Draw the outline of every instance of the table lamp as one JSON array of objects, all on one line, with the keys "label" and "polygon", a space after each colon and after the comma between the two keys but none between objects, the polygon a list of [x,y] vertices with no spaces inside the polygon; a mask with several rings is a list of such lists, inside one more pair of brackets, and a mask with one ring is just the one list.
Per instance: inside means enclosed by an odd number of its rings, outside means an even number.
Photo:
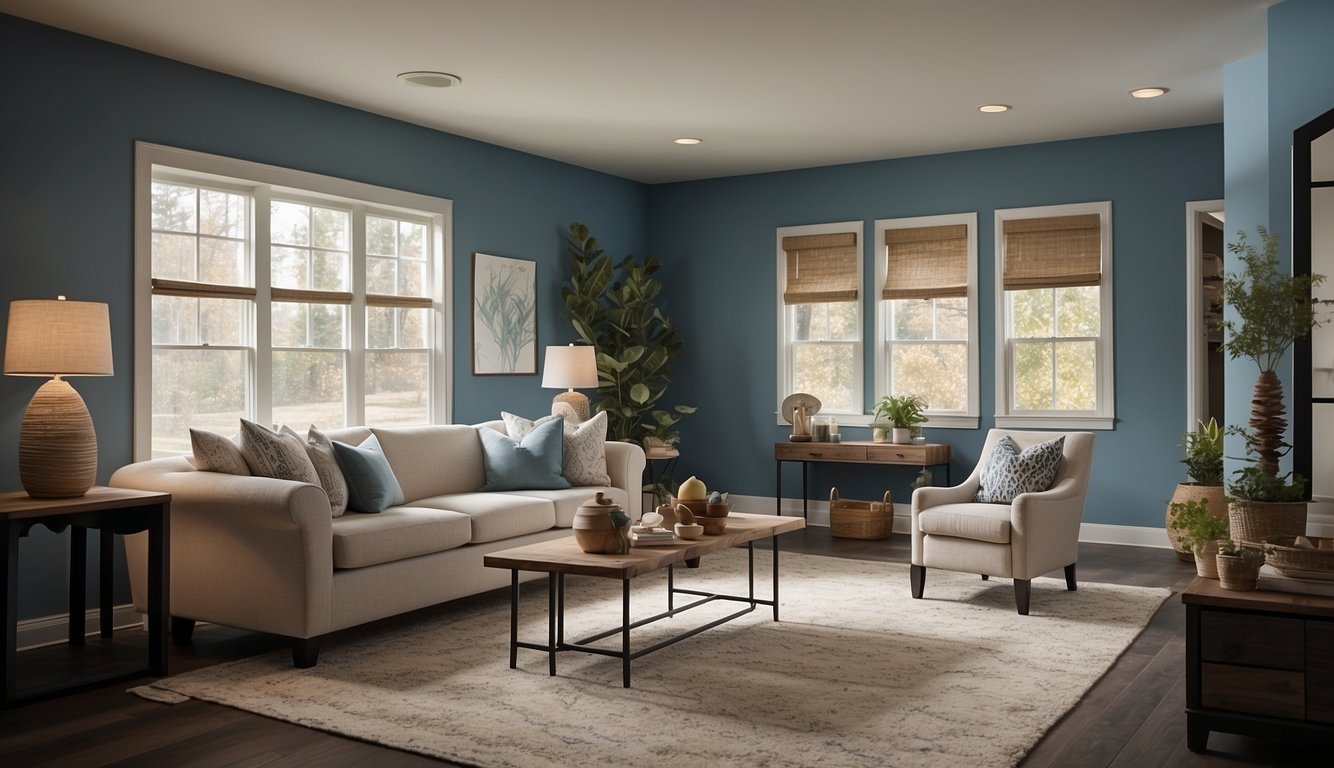
[{"label": "table lamp", "polygon": [[588,397],[574,390],[578,388],[597,388],[598,378],[594,347],[570,345],[566,346],[547,346],[542,384],[542,388],[567,388],[566,392],[561,393],[553,398],[553,413],[556,403],[567,403],[576,413],[579,421],[585,421],[591,416]]},{"label": "table lamp", "polygon": [[53,377],[38,389],[26,409],[21,428],[18,453],[21,484],[32,498],[65,498],[83,496],[95,483],[97,468],[97,444],[92,419],[82,398],[63,377],[78,375],[113,375],[108,306],[103,303],[67,300],[62,296],[55,300],[15,300],[10,305],[3,370],[5,375]]}]

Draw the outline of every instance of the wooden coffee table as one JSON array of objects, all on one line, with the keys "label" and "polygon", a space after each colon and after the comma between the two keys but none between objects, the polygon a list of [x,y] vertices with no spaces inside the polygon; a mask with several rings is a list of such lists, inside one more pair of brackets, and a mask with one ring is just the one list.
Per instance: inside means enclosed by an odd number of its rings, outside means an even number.
[{"label": "wooden coffee table", "polygon": [[[728,517],[725,533],[663,546],[634,547],[625,555],[585,554],[571,537],[503,550],[484,556],[485,566],[511,569],[510,669],[516,668],[519,647],[542,651],[549,655],[549,675],[556,675],[556,654],[566,650],[621,658],[624,687],[631,687],[631,660],[658,650],[746,614],[761,605],[771,606],[775,622],[779,617],[779,572],[778,535],[806,527],[803,518],[734,513]],[[569,642],[564,637],[564,580],[567,573],[622,580],[622,621],[617,627]],[[732,595],[677,588],[674,582],[674,567],[707,554],[742,545],[748,549],[748,594]],[[714,601],[742,602],[745,608],[633,652],[630,647],[631,630]],[[548,636],[546,644],[518,640],[519,571],[547,572],[548,576]],[[667,585],[668,611],[631,623],[630,617],[630,582],[634,577],[666,567],[668,572]],[[767,537],[772,540],[772,595],[769,600],[755,597],[754,542]],[[620,650],[598,646],[593,643],[620,634]],[[688,595],[698,598],[678,607],[675,603],[675,595]]]}]

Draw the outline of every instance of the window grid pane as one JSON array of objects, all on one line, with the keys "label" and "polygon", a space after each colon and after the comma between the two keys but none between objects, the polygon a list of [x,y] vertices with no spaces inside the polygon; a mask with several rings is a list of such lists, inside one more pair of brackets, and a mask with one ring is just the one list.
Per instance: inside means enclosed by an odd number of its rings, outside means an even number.
[{"label": "window grid pane", "polygon": [[856,343],[814,342],[795,342],[792,347],[792,373],[793,391],[804,392],[814,395],[821,401],[822,411],[829,412],[856,413],[861,411],[861,404],[855,401],[857,366],[855,356],[859,347]]}]

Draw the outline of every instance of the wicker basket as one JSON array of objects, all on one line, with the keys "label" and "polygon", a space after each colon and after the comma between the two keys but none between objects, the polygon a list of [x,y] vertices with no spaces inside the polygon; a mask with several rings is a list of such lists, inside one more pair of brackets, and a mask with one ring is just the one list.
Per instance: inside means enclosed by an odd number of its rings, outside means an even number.
[{"label": "wicker basket", "polygon": [[1304,535],[1306,530],[1307,502],[1267,502],[1233,499],[1229,505],[1230,537],[1234,542],[1258,544],[1273,536],[1295,536]]},{"label": "wicker basket", "polygon": [[886,539],[892,535],[893,505],[890,491],[886,491],[882,502],[841,499],[836,487],[831,489],[830,498],[830,523],[831,535],[835,537],[870,540]]},{"label": "wicker basket", "polygon": [[1303,537],[1311,544],[1312,548],[1294,546],[1295,536],[1274,536],[1266,538],[1265,543],[1270,548],[1265,560],[1268,564],[1286,575],[1295,576],[1303,575],[1324,578],[1334,578],[1334,538],[1310,537]]}]

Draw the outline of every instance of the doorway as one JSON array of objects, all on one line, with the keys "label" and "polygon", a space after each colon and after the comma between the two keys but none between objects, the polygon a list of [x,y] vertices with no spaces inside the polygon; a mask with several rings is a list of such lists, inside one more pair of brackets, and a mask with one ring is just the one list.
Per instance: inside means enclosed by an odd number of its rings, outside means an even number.
[{"label": "doorway", "polygon": [[1186,257],[1187,365],[1187,388],[1186,431],[1195,429],[1197,420],[1207,420],[1212,417],[1224,424],[1224,398],[1223,353],[1218,349],[1222,338],[1218,324],[1222,317],[1222,286],[1224,242],[1224,200],[1188,202],[1186,209],[1187,242]]}]

